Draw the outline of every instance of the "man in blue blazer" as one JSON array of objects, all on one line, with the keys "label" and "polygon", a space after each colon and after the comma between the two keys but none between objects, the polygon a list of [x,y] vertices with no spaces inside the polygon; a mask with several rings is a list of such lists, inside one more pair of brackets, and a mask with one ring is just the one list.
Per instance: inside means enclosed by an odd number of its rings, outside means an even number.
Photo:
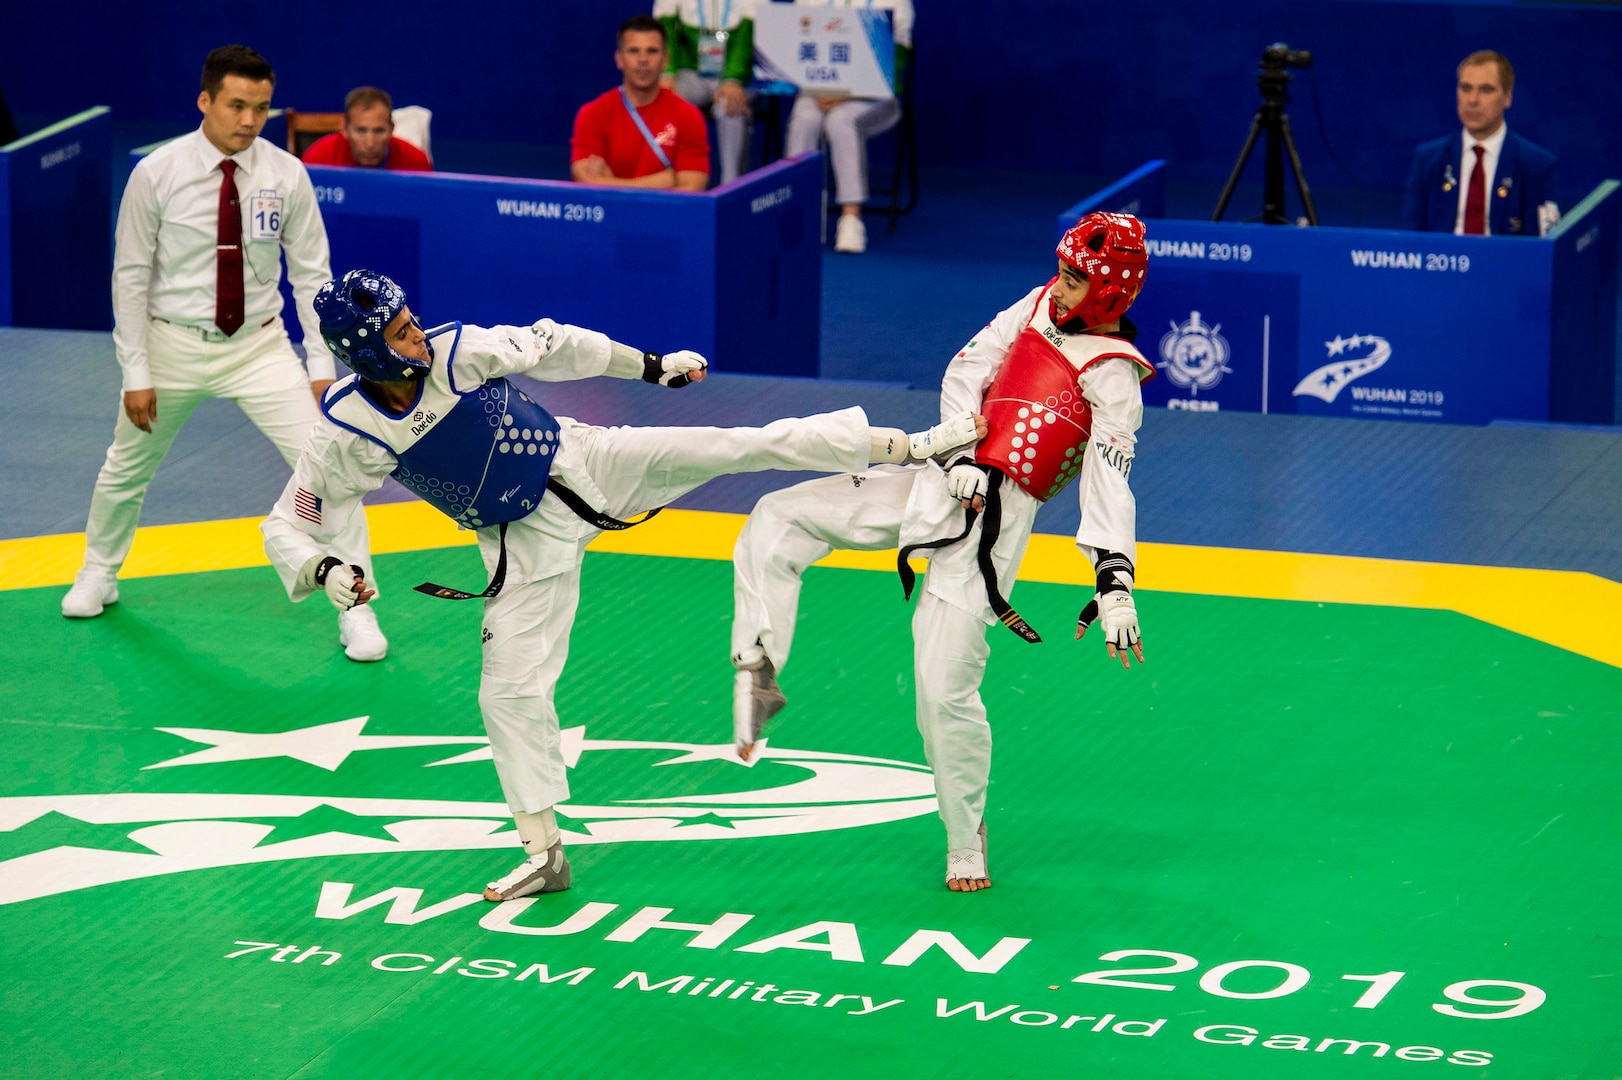
[{"label": "man in blue blazer", "polygon": [[1415,152],[1403,208],[1403,226],[1412,230],[1450,232],[1460,235],[1540,236],[1559,218],[1556,203],[1558,160],[1552,153],[1509,131],[1503,117],[1512,100],[1514,71],[1507,58],[1494,51],[1479,51],[1466,58],[1458,67],[1457,108],[1464,130],[1420,145]]}]

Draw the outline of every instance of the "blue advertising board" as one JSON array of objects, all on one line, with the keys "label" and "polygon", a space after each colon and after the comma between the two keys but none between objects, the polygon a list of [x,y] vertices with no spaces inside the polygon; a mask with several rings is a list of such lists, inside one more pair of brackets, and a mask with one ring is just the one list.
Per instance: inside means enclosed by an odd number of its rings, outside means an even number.
[{"label": "blue advertising board", "polygon": [[[815,377],[819,368],[822,156],[814,154],[779,162],[704,193],[676,193],[516,178],[323,167],[309,168],[328,235],[335,275],[360,266],[390,274],[405,287],[414,310],[430,323],[458,320],[479,324],[526,322],[545,317],[598,330],[652,352],[694,348],[725,371]],[[289,306],[283,316],[291,338],[299,340],[300,327]]]},{"label": "blue advertising board", "polygon": [[819,155],[781,162],[706,193],[659,192],[524,179],[310,167],[329,237],[335,274],[361,265],[398,276],[417,310],[430,323],[455,319],[481,324],[526,322],[543,316],[603,331],[616,339],[655,351],[697,349],[726,371],[815,377],[818,363],[821,261],[817,240],[822,178]]},{"label": "blue advertising board", "polygon": [[[1497,418],[1547,419],[1552,250],[1537,241],[1334,228],[1302,228],[1162,220],[1149,220],[1150,283],[1134,309],[1134,320],[1146,331],[1165,334],[1146,351],[1162,376],[1145,388],[1146,403],[1193,409],[1242,408],[1260,411],[1481,424]],[[1206,329],[1220,323],[1223,329],[1170,332],[1189,323],[1195,311]]]},{"label": "blue advertising board", "polygon": [[1617,311],[1622,240],[1622,182],[1606,180],[1561,219],[1547,237],[1554,249],[1554,271],[1551,355],[1551,417],[1576,422],[1622,424],[1622,404],[1617,395],[1621,357],[1617,355]]},{"label": "blue advertising board", "polygon": [[[1142,348],[1160,375],[1144,387],[1144,403],[1189,411],[1239,410],[1472,424],[1512,419],[1610,422],[1616,368],[1615,339],[1617,197],[1609,188],[1569,214],[1565,230],[1545,240],[1336,228],[1307,228],[1147,218],[1151,266],[1147,287],[1132,310]],[[1558,253],[1560,270],[1560,324],[1554,320]]]},{"label": "blue advertising board", "polygon": [[0,325],[105,330],[112,326],[110,291],[111,269],[111,132],[110,109],[100,105],[0,147]]}]

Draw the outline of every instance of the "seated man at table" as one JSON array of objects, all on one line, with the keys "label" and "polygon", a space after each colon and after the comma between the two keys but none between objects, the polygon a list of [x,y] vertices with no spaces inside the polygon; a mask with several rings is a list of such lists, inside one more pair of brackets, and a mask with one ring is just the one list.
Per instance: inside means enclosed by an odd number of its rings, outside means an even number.
[{"label": "seated man at table", "polygon": [[754,0],[654,0],[653,13],[666,30],[669,57],[660,84],[700,109],[709,107],[716,129],[721,184],[730,182],[746,171],[752,122],[749,90],[754,64],[753,27]]},{"label": "seated man at table", "polygon": [[650,15],[636,15],[620,26],[615,61],[624,76],[622,85],[583,105],[577,113],[571,143],[571,178],[578,182],[683,191],[703,191],[708,183],[710,150],[704,117],[695,107],[659,84],[667,59],[665,28]]},{"label": "seated man at table", "polygon": [[1503,115],[1512,103],[1515,71],[1505,56],[1486,49],[1469,55],[1457,68],[1456,108],[1464,130],[1420,145],[1415,152],[1403,208],[1403,227],[1414,230],[1448,232],[1458,235],[1542,235],[1560,218],[1556,203],[1558,160],[1553,154],[1507,129]]},{"label": "seated man at table", "polygon": [[406,140],[394,137],[392,97],[379,87],[363,86],[354,89],[346,96],[343,129],[324,136],[311,145],[301,158],[307,165],[329,165],[411,171],[432,171],[432,164],[424,151]]}]

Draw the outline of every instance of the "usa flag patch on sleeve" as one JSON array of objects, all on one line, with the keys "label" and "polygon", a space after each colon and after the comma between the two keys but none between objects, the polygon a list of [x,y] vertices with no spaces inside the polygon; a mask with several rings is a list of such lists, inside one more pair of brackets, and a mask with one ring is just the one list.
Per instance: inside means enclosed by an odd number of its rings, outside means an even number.
[{"label": "usa flag patch on sleeve", "polygon": [[294,501],[295,511],[298,516],[315,524],[321,524],[322,520],[321,514],[322,500],[311,492],[301,487],[296,489]]}]

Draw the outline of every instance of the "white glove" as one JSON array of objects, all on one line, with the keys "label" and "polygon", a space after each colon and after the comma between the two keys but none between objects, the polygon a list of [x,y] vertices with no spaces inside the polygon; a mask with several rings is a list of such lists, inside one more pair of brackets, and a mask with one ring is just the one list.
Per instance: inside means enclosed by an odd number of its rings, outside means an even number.
[{"label": "white glove", "polygon": [[1140,632],[1134,603],[1131,592],[1122,590],[1100,595],[1089,601],[1080,614],[1076,636],[1079,641],[1096,620],[1100,623],[1105,637],[1107,651],[1112,659],[1119,659],[1124,667],[1130,668],[1130,655],[1135,655],[1140,663],[1144,662]]},{"label": "white glove", "polygon": [[323,589],[329,600],[341,611],[350,609],[364,602],[376,593],[366,589],[362,568],[358,566],[344,563],[335,557],[329,556],[318,560],[313,557],[300,574],[301,583],[310,590]]},{"label": "white glove", "polygon": [[947,493],[954,499],[961,501],[970,501],[983,496],[988,489],[988,476],[984,469],[965,460],[952,466],[947,475]]},{"label": "white glove", "polygon": [[1098,590],[1079,615],[1076,636],[1078,641],[1097,620],[1101,625],[1109,657],[1120,660],[1124,667],[1130,668],[1130,655],[1136,657],[1141,664],[1144,660],[1137,615],[1131,591],[1134,573],[1131,562],[1124,556],[1114,552],[1100,551],[1098,565]]},{"label": "white glove", "polygon": [[1135,605],[1131,592],[1123,590],[1108,593],[1098,598],[1099,623],[1107,645],[1113,645],[1116,650],[1123,653],[1130,648],[1140,645],[1141,637]]},{"label": "white glove", "polygon": [[703,379],[708,366],[707,360],[697,353],[687,349],[666,354],[646,353],[644,357],[644,381],[674,388],[679,388]]}]

